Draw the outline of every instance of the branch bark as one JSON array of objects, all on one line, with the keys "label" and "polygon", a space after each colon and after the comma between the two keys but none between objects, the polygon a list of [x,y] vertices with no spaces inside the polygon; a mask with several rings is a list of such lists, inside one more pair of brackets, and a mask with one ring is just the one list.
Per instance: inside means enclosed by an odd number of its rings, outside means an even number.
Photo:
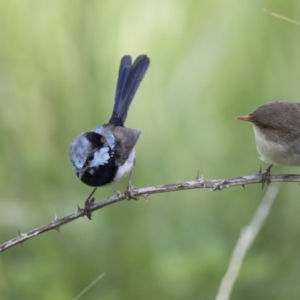
[{"label": "branch bark", "polygon": [[[196,178],[195,180],[178,183],[154,186],[150,187],[145,187],[138,189],[134,189],[131,193],[132,198],[141,196],[145,198],[152,194],[186,190],[193,189],[209,189],[213,191],[221,190],[225,188],[229,188],[237,186],[243,186],[253,184],[262,183],[262,173],[258,174],[226,179],[205,180],[201,178]],[[18,244],[21,244],[31,238],[43,233],[54,229],[59,231],[59,229],[62,225],[66,224],[86,215],[87,215],[87,211],[78,207],[77,211],[62,218],[55,217],[53,221],[25,233],[19,232],[18,236],[0,245],[0,253]],[[127,199],[128,196],[125,190],[122,192],[118,192],[112,196],[91,204],[89,207],[88,215],[89,214],[104,207]],[[284,174],[280,175],[270,175],[268,179],[269,182],[300,182],[300,175]]]}]

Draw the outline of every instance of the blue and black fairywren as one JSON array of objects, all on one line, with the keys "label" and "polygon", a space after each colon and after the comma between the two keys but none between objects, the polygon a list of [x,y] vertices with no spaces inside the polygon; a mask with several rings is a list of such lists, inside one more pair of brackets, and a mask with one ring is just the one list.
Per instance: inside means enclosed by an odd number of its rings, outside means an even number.
[{"label": "blue and black fairywren", "polygon": [[145,55],[139,55],[132,65],[131,56],[125,55],[120,62],[119,73],[116,90],[115,101],[112,115],[108,123],[103,125],[99,125],[90,131],[80,134],[77,138],[73,140],[69,148],[69,154],[74,169],[79,179],[84,183],[90,186],[97,187],[117,182],[131,172],[134,166],[135,158],[135,153],[134,148],[140,135],[141,131],[134,129],[124,127],[124,123],[126,119],[129,107],[138,88],[149,66],[150,62],[149,58]]}]

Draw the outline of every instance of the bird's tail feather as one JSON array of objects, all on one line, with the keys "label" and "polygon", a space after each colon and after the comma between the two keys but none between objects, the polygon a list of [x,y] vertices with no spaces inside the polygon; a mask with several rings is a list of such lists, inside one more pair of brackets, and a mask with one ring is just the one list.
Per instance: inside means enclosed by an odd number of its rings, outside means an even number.
[{"label": "bird's tail feather", "polygon": [[126,55],[122,58],[119,69],[119,73],[116,91],[115,101],[112,115],[108,123],[118,126],[123,126],[126,119],[129,107],[138,88],[149,66],[150,60],[146,55],[141,55],[137,57],[133,64],[132,63],[131,56]]}]

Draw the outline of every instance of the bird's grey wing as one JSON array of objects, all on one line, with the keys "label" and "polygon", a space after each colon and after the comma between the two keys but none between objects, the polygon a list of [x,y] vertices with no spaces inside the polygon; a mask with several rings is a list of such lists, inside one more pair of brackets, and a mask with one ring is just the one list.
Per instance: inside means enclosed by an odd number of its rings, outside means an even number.
[{"label": "bird's grey wing", "polygon": [[116,163],[120,165],[123,165],[126,161],[134,148],[135,144],[136,144],[141,133],[139,130],[116,126],[114,131],[115,141],[115,146],[113,150],[115,154]]},{"label": "bird's grey wing", "polygon": [[93,131],[100,134],[104,136],[109,146],[114,153],[117,165],[123,165],[126,161],[133,149],[142,131],[135,129],[128,128],[121,126],[115,126],[111,124],[106,124],[104,125],[100,125],[96,127]]}]

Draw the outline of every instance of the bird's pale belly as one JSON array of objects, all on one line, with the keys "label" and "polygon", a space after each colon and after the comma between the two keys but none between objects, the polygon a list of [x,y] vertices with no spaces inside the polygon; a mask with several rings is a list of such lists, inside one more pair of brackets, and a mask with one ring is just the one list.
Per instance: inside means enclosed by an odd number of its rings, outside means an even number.
[{"label": "bird's pale belly", "polygon": [[290,166],[300,166],[300,152],[299,154],[291,147],[280,141],[278,142],[271,141],[266,139],[264,135],[260,132],[261,131],[254,126],[255,139],[257,150],[260,156],[260,159],[268,163],[275,164]]},{"label": "bird's pale belly", "polygon": [[135,149],[133,149],[128,158],[126,162],[121,166],[119,166],[118,170],[115,176],[114,181],[115,182],[120,180],[128,174],[130,173],[134,166],[135,162]]}]

